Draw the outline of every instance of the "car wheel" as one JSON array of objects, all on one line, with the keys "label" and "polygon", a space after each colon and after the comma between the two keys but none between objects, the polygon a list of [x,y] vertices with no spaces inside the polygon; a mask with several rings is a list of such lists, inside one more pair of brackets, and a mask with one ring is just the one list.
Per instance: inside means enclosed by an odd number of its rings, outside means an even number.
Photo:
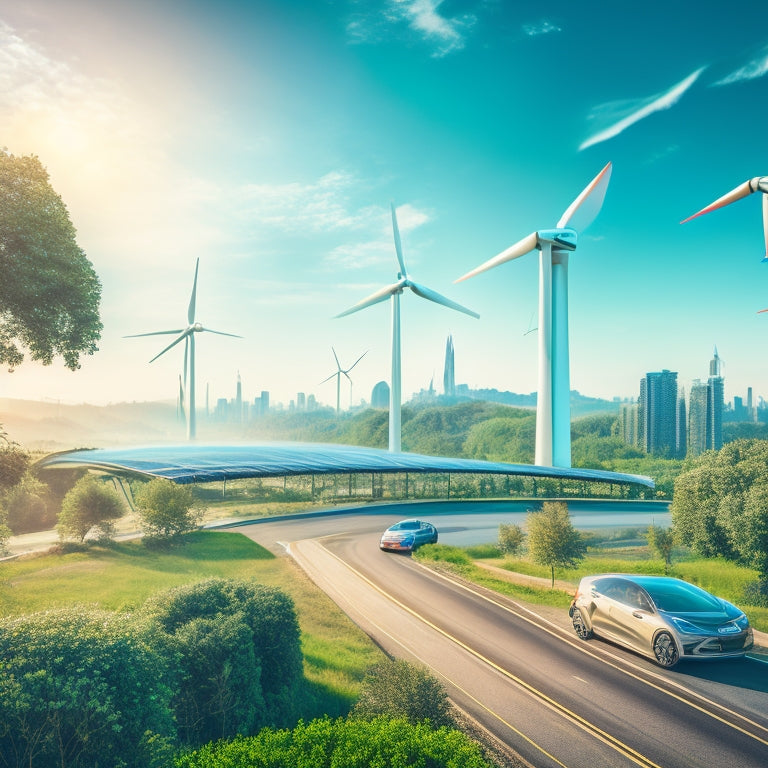
[{"label": "car wheel", "polygon": [[653,644],[653,650],[654,656],[658,664],[665,668],[671,668],[675,666],[679,660],[679,653],[675,642],[671,635],[667,632],[661,632],[655,636]]},{"label": "car wheel", "polygon": [[575,608],[572,615],[572,623],[577,636],[583,640],[589,640],[593,635],[591,628],[589,628],[585,622],[579,609]]}]

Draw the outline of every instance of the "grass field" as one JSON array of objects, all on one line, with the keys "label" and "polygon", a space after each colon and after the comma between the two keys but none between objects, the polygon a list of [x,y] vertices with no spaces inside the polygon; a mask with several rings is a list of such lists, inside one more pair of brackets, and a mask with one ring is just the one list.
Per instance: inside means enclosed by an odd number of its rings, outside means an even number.
[{"label": "grass field", "polygon": [[291,559],[274,555],[240,533],[200,531],[187,535],[185,545],[162,553],[148,549],[136,540],[61,554],[42,554],[0,563],[0,616],[32,613],[54,607],[79,605],[117,611],[135,610],[152,594],[171,587],[212,576],[250,580],[281,589],[293,597],[301,627],[306,679],[309,689],[307,719],[327,712],[333,716],[344,714],[355,700],[360,683],[367,669],[382,658],[381,651],[305,575]]}]

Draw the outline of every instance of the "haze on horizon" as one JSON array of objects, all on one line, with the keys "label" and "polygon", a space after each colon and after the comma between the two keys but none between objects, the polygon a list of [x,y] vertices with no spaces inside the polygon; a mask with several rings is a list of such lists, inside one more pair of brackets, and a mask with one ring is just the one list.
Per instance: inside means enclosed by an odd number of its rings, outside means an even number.
[{"label": "haze on horizon", "polygon": [[289,402],[300,391],[335,406],[335,366],[331,346],[345,365],[370,350],[353,373],[355,399],[368,398],[375,382],[390,379],[389,304],[335,321],[332,317],[397,276],[388,204],[396,203],[407,265],[414,278],[481,314],[479,321],[403,296],[403,399],[434,382],[440,388],[446,336],[454,335],[457,383],[523,393],[536,391],[537,346],[528,324],[537,306],[537,259],[534,253],[456,286],[453,280],[536,229],[552,227],[575,195],[610,160],[615,168],[603,208],[570,260],[571,387],[592,398],[636,397],[643,373],[667,368],[678,372],[681,387],[705,378],[715,345],[724,360],[725,396],[768,396],[767,316],[768,288],[758,194],[682,226],[679,222],[748,178],[768,173],[764,135],[768,106],[768,9],[764,4],[692,2],[584,9],[562,1],[546,5],[432,0],[245,2],[203,0],[118,3],[30,0],[0,10],[0,144],[15,154],[37,154],[70,211],[81,244],[104,283],[100,351],[73,374],[58,361],[46,368],[28,362],[2,378],[0,397],[97,403],[174,400],[184,350],[148,364],[168,338],[126,339],[126,335],[179,327],[185,322],[195,263],[199,256],[198,318],[204,325],[243,336],[242,340],[205,334],[198,338],[198,404],[208,384],[212,398],[233,398],[239,370],[247,400],[268,389],[273,402]]}]

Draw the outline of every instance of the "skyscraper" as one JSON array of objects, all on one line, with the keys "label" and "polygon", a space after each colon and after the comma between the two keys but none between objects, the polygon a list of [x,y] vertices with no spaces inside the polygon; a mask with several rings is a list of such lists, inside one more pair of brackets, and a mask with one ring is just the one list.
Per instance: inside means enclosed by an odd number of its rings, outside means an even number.
[{"label": "skyscraper", "polygon": [[452,397],[456,395],[455,379],[454,356],[454,349],[452,337],[453,336],[449,335],[446,344],[445,360],[443,381],[444,389],[444,396]]},{"label": "skyscraper", "polygon": [[724,380],[722,374],[722,361],[715,346],[714,356],[710,363],[710,376],[708,380],[707,421],[707,448],[717,450],[722,447],[722,420],[724,404]]},{"label": "skyscraper", "polygon": [[679,423],[680,415],[678,403],[677,373],[665,369],[660,372],[650,372],[640,381],[640,397],[638,403],[638,429],[641,447],[648,453],[676,458],[679,454],[679,436],[686,428]]},{"label": "skyscraper", "polygon": [[688,455],[697,456],[707,450],[707,412],[709,396],[708,391],[708,385],[704,384],[699,380],[695,380],[691,388],[689,402]]}]

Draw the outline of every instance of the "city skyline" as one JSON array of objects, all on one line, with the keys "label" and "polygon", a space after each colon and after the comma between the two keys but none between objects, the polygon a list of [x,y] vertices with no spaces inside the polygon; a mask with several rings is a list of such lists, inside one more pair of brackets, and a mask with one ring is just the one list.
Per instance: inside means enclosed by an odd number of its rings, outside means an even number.
[{"label": "city skyline", "polygon": [[[637,397],[637,381],[645,371],[675,370],[681,387],[707,377],[702,362],[716,345],[725,359],[725,398],[768,395],[768,315],[768,265],[759,264],[764,251],[759,194],[683,225],[679,223],[746,179],[767,171],[762,128],[768,82],[768,8],[737,2],[726,16],[715,3],[646,4],[641,15],[629,8],[580,9],[564,2],[514,8],[488,2],[301,2],[170,2],[98,3],[93,0],[31,0],[0,11],[0,144],[13,154],[37,154],[69,209],[79,241],[103,282],[101,350],[72,374],[58,361],[46,368],[27,361],[0,381],[0,397],[100,403],[175,399],[184,355],[170,352],[149,366],[156,342],[121,338],[144,329],[167,327],[188,299],[189,285],[173,276],[191,274],[200,258],[199,313],[215,328],[235,328],[244,339],[198,339],[198,391],[229,397],[239,370],[246,390],[287,404],[301,390],[332,407],[336,401],[336,382],[316,385],[328,372],[328,348],[347,360],[371,349],[355,370],[355,392],[368,398],[376,382],[390,380],[388,307],[372,308],[349,322],[332,319],[354,301],[392,279],[394,253],[389,206],[394,199],[409,267],[424,283],[482,315],[478,321],[405,302],[402,323],[420,334],[402,341],[404,401],[443,371],[446,337],[455,343],[455,379],[471,386],[523,393],[536,392],[537,346],[528,325],[536,304],[537,254],[457,286],[453,281],[565,207],[596,169],[612,161],[613,175],[603,209],[570,262],[571,389],[606,400]],[[549,119],[539,119],[533,106],[548,101]]]}]

